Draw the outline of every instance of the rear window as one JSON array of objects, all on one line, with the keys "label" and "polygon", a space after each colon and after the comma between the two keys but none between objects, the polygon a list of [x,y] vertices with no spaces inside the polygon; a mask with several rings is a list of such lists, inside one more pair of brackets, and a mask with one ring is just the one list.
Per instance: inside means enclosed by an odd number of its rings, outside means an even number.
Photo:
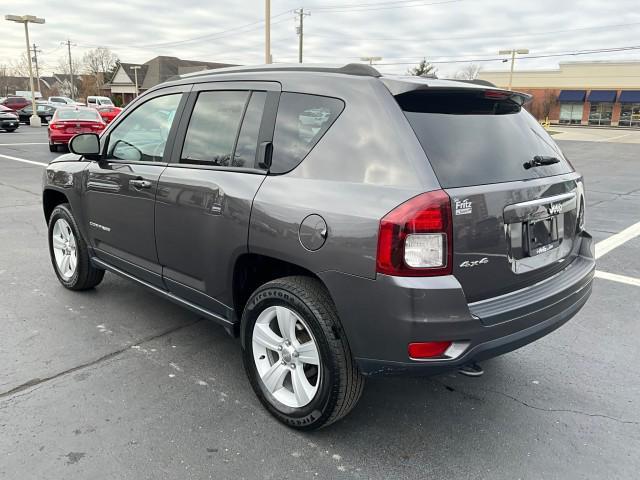
[{"label": "rear window", "polygon": [[[395,96],[422,146],[442,187],[449,188],[524,180],[568,173],[572,171],[570,164],[565,160],[558,146],[532,116],[518,104],[509,99],[486,98],[484,90],[468,90],[412,91]],[[524,164],[533,160],[535,156],[554,157],[560,159],[559,163],[526,169]]]},{"label": "rear window", "polygon": [[60,109],[56,111],[56,116],[57,120],[83,120],[94,121],[92,120],[100,121],[101,118],[96,110],[91,109],[83,110],[64,109]]},{"label": "rear window", "polygon": [[343,110],[344,101],[334,98],[312,95],[285,92],[281,94],[278,110],[273,140],[273,159],[270,171],[274,173],[284,173],[290,171],[298,165],[326,132]]}]

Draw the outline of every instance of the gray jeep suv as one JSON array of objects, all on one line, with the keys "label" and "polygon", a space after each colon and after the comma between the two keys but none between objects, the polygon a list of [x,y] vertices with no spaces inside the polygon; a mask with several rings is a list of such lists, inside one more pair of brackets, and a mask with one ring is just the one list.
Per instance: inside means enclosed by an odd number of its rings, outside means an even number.
[{"label": "gray jeep suv", "polygon": [[349,65],[339,68],[300,66],[236,67],[187,75],[159,85],[138,98],[101,135],[79,134],[70,141],[71,153],[51,162],[44,175],[43,201],[52,263],[59,281],[68,289],[83,290],[97,286],[106,271],[119,274],[219,324],[240,338],[246,371],[258,398],[273,415],[291,427],[313,430],[346,416],[360,398],[365,376],[384,374],[433,374],[508,352],[535,340],[564,324],[585,304],[591,292],[594,265],[592,237],[584,231],[584,182],[549,136],[523,107],[529,96],[477,83],[382,75],[367,65]]}]

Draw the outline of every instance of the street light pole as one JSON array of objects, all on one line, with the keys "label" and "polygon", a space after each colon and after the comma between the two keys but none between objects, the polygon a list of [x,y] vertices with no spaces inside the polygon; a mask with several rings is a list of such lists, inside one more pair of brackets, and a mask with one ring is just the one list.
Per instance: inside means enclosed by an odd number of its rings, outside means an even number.
[{"label": "street light pole", "polygon": [[509,81],[508,90],[512,90],[512,86],[514,69],[516,54],[528,54],[530,49],[512,49],[510,50],[500,50],[499,53],[501,55],[511,55],[511,61]]},{"label": "street light pole", "polygon": [[135,97],[137,98],[139,94],[138,85],[138,78],[137,71],[142,67],[140,66],[132,66],[131,69],[134,70],[135,86]]},{"label": "street light pole", "polygon": [[382,57],[374,56],[370,56],[372,57],[361,57],[361,61],[365,61],[369,63],[370,66],[371,64],[372,66],[373,62],[377,62],[382,60]]},{"label": "street light pole", "polygon": [[30,126],[35,127],[41,127],[41,122],[39,117],[37,114],[37,110],[35,94],[32,63],[28,27],[28,23],[45,24],[45,19],[36,17],[31,15],[25,15],[21,16],[15,15],[5,15],[5,20],[24,24],[26,41],[30,86],[31,92],[32,114],[30,118]]}]

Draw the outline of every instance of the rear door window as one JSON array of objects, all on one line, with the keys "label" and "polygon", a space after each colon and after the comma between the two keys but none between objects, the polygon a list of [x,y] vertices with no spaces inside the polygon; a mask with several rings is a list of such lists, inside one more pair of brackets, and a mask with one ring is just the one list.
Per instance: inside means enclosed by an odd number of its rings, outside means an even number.
[{"label": "rear door window", "polygon": [[[524,180],[572,172],[572,167],[564,158],[559,148],[547,133],[527,111],[509,98],[496,98],[479,89],[428,91],[424,90],[408,92],[395,96],[423,148],[442,187],[449,188]],[[558,163],[525,169],[525,164],[533,160],[535,156],[559,159]]]},{"label": "rear door window", "polygon": [[266,98],[266,92],[257,92],[252,93],[244,115],[243,123],[237,140],[232,165],[240,167],[254,167],[256,158],[256,154],[260,127],[261,125]]},{"label": "rear door window", "polygon": [[280,98],[273,140],[273,152],[272,165],[270,171],[274,173],[285,173],[296,167],[306,156],[330,127],[344,109],[344,102],[339,99],[321,96],[284,92]]},{"label": "rear door window", "polygon": [[199,93],[189,123],[181,156],[181,163],[187,163],[217,166],[235,166],[232,160],[236,140],[245,109],[250,95],[249,91],[212,91]]}]

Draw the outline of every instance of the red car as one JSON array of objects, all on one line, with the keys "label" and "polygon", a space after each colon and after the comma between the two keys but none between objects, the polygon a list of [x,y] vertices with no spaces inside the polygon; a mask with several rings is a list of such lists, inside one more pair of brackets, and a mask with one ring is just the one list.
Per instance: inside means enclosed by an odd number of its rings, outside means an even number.
[{"label": "red car", "polygon": [[123,109],[118,107],[112,106],[99,106],[95,107],[106,124],[110,123]]},{"label": "red car", "polygon": [[72,107],[61,107],[57,109],[48,127],[49,147],[51,152],[57,151],[60,146],[65,147],[73,136],[80,133],[100,133],[106,127],[106,123],[102,119],[96,109],[87,107],[77,106]]},{"label": "red car", "polygon": [[3,100],[0,104],[5,106],[14,111],[17,111],[31,104],[31,100],[24,97],[12,96],[14,97],[8,97]]}]

